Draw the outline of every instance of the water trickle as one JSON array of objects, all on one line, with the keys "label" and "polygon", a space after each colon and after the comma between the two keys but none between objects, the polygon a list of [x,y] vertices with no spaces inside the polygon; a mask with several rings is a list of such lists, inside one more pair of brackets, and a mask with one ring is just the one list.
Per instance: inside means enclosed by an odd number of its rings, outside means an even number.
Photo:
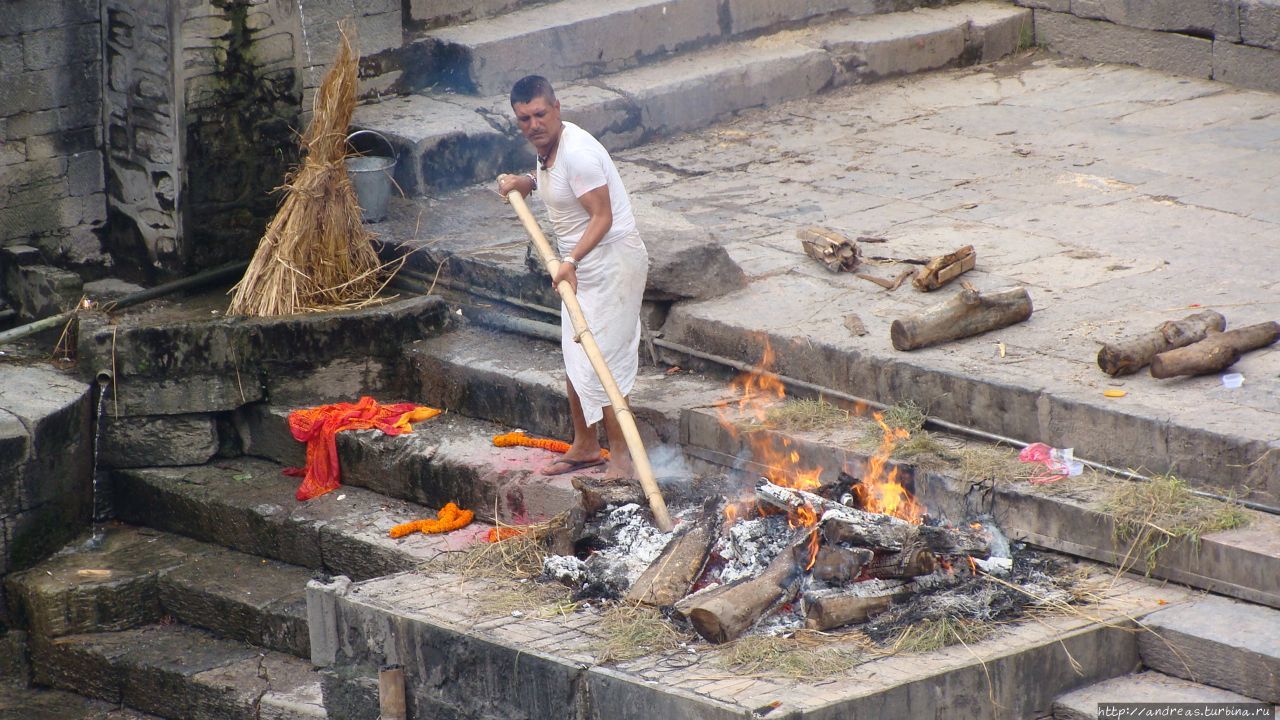
[{"label": "water trickle", "polygon": [[297,0],[301,32],[306,58],[306,66],[304,69],[304,74],[312,65],[311,53],[307,33],[307,23],[303,9],[303,0]]},{"label": "water trickle", "polygon": [[92,530],[91,537],[85,542],[84,550],[96,550],[102,546],[104,539],[104,532],[100,521],[106,515],[99,506],[103,501],[99,496],[99,452],[103,427],[105,423],[107,393],[111,388],[111,380],[106,378],[98,378],[100,390],[98,399],[93,446],[92,481],[92,495],[91,516]]}]

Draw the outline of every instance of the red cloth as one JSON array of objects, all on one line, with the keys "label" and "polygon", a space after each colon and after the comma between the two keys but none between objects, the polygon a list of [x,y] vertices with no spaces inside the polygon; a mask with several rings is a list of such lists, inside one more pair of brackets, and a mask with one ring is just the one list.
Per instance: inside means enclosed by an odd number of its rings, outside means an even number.
[{"label": "red cloth", "polygon": [[307,444],[305,468],[285,468],[285,474],[305,477],[294,496],[299,500],[308,500],[340,487],[340,472],[336,444],[336,432],[352,429],[377,429],[391,436],[413,431],[410,423],[428,419],[439,414],[441,410],[407,403],[380,405],[372,397],[363,397],[356,403],[339,403],[297,410],[290,413],[288,423],[294,438]]}]

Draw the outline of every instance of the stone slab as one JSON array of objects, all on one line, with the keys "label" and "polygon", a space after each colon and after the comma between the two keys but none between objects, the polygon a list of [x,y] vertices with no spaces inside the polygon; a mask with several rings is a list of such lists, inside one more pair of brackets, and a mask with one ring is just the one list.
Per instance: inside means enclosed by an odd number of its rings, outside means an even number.
[{"label": "stone slab", "polygon": [[212,458],[219,450],[219,438],[216,417],[212,414],[164,415],[112,419],[109,403],[104,413],[102,433],[99,440],[98,457],[101,466],[115,468],[202,464]]},{"label": "stone slab", "polygon": [[[993,516],[1001,529],[1009,538],[1142,572],[1148,568],[1136,566],[1127,547],[1115,539],[1114,522],[1101,509],[1105,494],[1099,487],[1080,487],[1068,493],[1047,492],[1025,481],[1002,477],[977,481],[949,475],[941,471],[922,471],[903,461],[889,464],[931,512],[952,522],[962,522],[983,514]],[[1280,607],[1280,541],[1280,518],[1251,511],[1247,527],[1202,535],[1198,544],[1186,542],[1172,543],[1160,553],[1149,575],[1274,607]],[[741,471],[748,486],[757,475],[779,473],[779,469],[760,463],[761,447],[797,452],[799,468],[821,469],[818,475],[823,482],[834,483],[841,469],[855,477],[864,477],[869,454],[851,449],[859,441],[852,429],[837,429],[811,434],[757,430],[745,436],[734,435],[715,410],[693,409],[686,412],[683,428],[683,444],[692,455]]]},{"label": "stone slab", "polygon": [[142,713],[98,700],[90,699],[75,693],[36,688],[16,687],[0,684],[0,720],[162,720],[156,716]]},{"label": "stone slab", "polygon": [[937,10],[924,9],[906,13],[861,17],[822,29],[817,35],[823,48],[830,53],[840,73],[837,79],[840,83],[863,82],[939,68],[959,62],[966,49],[968,18],[960,8],[944,8]]},{"label": "stone slab", "polygon": [[1280,51],[1280,8],[1268,0],[1224,0],[1223,5],[1234,8],[1238,14],[1237,18],[1240,40],[1246,44]]},{"label": "stone slab", "polygon": [[[596,665],[593,648],[600,641],[589,620],[599,611],[587,608],[571,615],[546,618],[489,617],[476,610],[476,597],[491,590],[487,583],[473,578],[431,577],[408,573],[358,584],[336,599],[340,626],[359,629],[359,640],[341,647],[336,667],[376,667],[389,661],[405,665],[411,701],[420,712],[455,713],[481,698],[499,714],[519,713],[528,718],[561,717],[565,706],[581,706],[585,717],[627,719],[649,717],[746,718],[772,701],[793,718],[888,717],[944,712],[948,717],[1023,717],[1046,711],[1053,698],[1065,689],[1128,671],[1136,662],[1136,640],[1121,628],[1156,606],[1160,593],[1133,581],[1121,580],[1094,616],[1117,620],[1110,628],[1077,618],[1052,618],[1016,626],[996,639],[922,655],[881,658],[852,670],[843,682],[818,683],[760,675],[737,677],[714,665],[715,649],[695,642],[696,660],[676,663],[661,655],[607,665]],[[1068,669],[1064,651],[1082,663],[1083,677]],[[956,697],[984,698],[984,702],[954,703]],[[1167,598],[1179,603],[1183,596],[1176,591]],[[447,655],[453,662],[442,664],[437,658]],[[708,683],[708,674],[726,681]]]},{"label": "stone slab", "polygon": [[82,546],[86,536],[62,553],[30,570],[8,576],[5,581],[10,596],[32,632],[43,639],[90,632],[122,630],[157,621],[162,613],[156,578],[162,571],[176,567],[203,553],[212,552],[212,548],[188,539],[135,529],[114,527],[103,530],[101,549],[89,551]]},{"label": "stone slab", "polygon": [[1070,13],[1082,18],[1106,20],[1115,24],[1136,28],[1203,36],[1212,34],[1216,25],[1219,7],[1222,3],[1216,0],[1071,0]]},{"label": "stone slab", "polygon": [[1036,43],[1050,50],[1102,62],[1132,64],[1165,72],[1200,78],[1213,78],[1212,41],[1204,38],[1132,28],[1103,21],[1080,18],[1070,14],[1038,11],[1035,16]]},{"label": "stone slab", "polygon": [[887,11],[890,4],[876,0],[728,0],[727,7],[730,34],[736,35],[758,31],[765,31],[826,15],[838,13],[856,15],[864,15]]},{"label": "stone slab", "polygon": [[1272,92],[1280,92],[1280,47],[1273,49],[1259,48],[1227,42],[1215,41],[1213,45],[1213,79],[1247,88]]},{"label": "stone slab", "polygon": [[310,570],[219,548],[162,573],[158,582],[159,600],[166,613],[185,624],[206,629],[223,638],[243,641],[305,659],[310,659],[309,638],[306,621],[305,587],[311,575]]},{"label": "stone slab", "polygon": [[1144,621],[1152,633],[1139,638],[1139,648],[1146,666],[1163,673],[1218,688],[1223,688],[1267,703],[1280,704],[1280,611],[1214,596],[1203,596],[1186,605],[1154,613]]},{"label": "stone slab", "polygon": [[732,113],[748,108],[770,105],[789,99],[811,95],[826,87],[833,76],[833,67],[825,52],[805,46],[762,39],[754,43],[735,44],[680,56],[666,62],[611,76],[602,80],[607,86],[631,99],[641,109],[641,122],[648,135],[668,135],[705,126]]},{"label": "stone slab", "polygon": [[435,515],[432,510],[355,487],[345,487],[302,503],[293,497],[300,480],[282,475],[279,464],[243,458],[203,466],[114,471],[113,475],[120,498],[118,510],[120,519],[184,535],[262,557],[360,579],[414,567],[444,549],[463,547],[486,533],[489,527],[478,523],[445,536],[412,535],[395,541],[386,535],[393,525]]},{"label": "stone slab", "polygon": [[540,74],[554,81],[571,80],[625,68],[644,58],[718,38],[722,34],[717,5],[696,0],[657,1],[653,0],[617,0],[606,4],[589,0],[566,0],[558,4],[555,14],[533,7],[475,23],[443,29],[429,36],[436,54],[458,59],[454,65],[445,67],[443,74],[455,87],[482,94],[506,93],[517,79],[529,74]]},{"label": "stone slab", "polygon": [[[228,641],[220,640],[201,631],[179,625],[153,626],[116,633],[71,636],[40,644],[35,655],[37,681],[167,717],[180,717],[195,720],[248,720],[259,716],[259,699],[272,692],[278,698],[318,695],[319,680],[302,660]],[[304,713],[274,717],[324,718],[322,710],[314,705]],[[314,691],[305,687],[314,683]]]},{"label": "stone slab", "polygon": [[1190,682],[1155,672],[1141,672],[1135,674],[1114,678],[1068,693],[1055,701],[1053,706],[1054,720],[1097,720],[1099,703],[1191,703],[1202,704],[1249,703],[1257,701],[1231,692]]}]

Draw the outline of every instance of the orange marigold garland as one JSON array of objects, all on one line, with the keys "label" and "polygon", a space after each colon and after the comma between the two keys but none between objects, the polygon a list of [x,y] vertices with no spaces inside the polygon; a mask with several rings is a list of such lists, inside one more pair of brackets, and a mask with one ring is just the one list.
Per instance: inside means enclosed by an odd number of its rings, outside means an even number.
[{"label": "orange marigold garland", "polygon": [[525,528],[509,526],[491,528],[488,532],[487,537],[487,542],[492,543],[496,543],[525,534],[526,530]]},{"label": "orange marigold garland", "polygon": [[[557,440],[530,436],[521,431],[514,431],[509,433],[497,435],[493,439],[493,444],[498,447],[507,447],[520,446],[538,448],[562,454],[567,452],[570,447],[569,443]],[[602,450],[601,454],[605,459],[609,458],[609,450]]]},{"label": "orange marigold garland", "polygon": [[389,532],[390,538],[397,539],[415,532],[421,532],[425,534],[433,534],[451,532],[466,526],[471,523],[474,517],[474,511],[461,509],[454,502],[449,502],[439,510],[435,519],[420,519],[394,526]]}]

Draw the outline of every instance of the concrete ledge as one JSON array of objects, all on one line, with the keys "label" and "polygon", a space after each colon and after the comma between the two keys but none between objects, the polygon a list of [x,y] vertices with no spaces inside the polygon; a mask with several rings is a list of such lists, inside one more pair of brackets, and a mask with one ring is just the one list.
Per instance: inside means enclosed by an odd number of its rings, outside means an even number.
[{"label": "concrete ledge", "polygon": [[105,717],[114,720],[162,720],[158,716],[142,713],[98,700],[90,699],[78,694],[39,688],[16,687],[0,684],[0,711],[19,713],[11,716],[16,719],[21,718],[34,718],[55,720],[100,720]]},{"label": "concrete ledge", "polygon": [[[476,610],[476,597],[495,591],[487,582],[464,577],[407,573],[360,584],[336,599],[339,624],[353,632],[339,650],[335,669],[372,667],[395,662],[405,666],[412,712],[446,714],[482,703],[496,714],[539,720],[563,717],[564,707],[582,707],[584,716],[636,720],[658,717],[751,718],[753,711],[774,702],[790,718],[947,716],[955,718],[1042,717],[1056,695],[1075,687],[1129,671],[1137,663],[1136,640],[1129,630],[1133,619],[1156,607],[1158,593],[1181,602],[1182,594],[1168,588],[1157,593],[1142,584],[1123,579],[1093,616],[1115,620],[1109,628],[1077,618],[1058,617],[1020,624],[987,641],[928,654],[882,658],[856,668],[837,682],[816,683],[769,676],[738,677],[717,667],[714,680],[706,677],[719,651],[699,643],[693,664],[655,655],[601,667],[594,663],[596,609],[547,618],[486,616]],[[1065,652],[1082,664],[1082,676],[1070,669]],[[956,703],[957,697],[982,697],[984,702]]]},{"label": "concrete ledge", "polygon": [[1055,52],[1082,57],[1096,61],[1136,65],[1166,72],[1202,78],[1213,78],[1213,41],[1203,38],[1131,28],[1100,20],[1088,20],[1068,14],[1037,10],[1035,14],[1035,32],[1037,44]]},{"label": "concrete ledge", "polygon": [[1187,605],[1160,611],[1149,616],[1145,622],[1152,634],[1139,637],[1139,647],[1145,665],[1166,674],[1228,690],[1276,705],[1280,700],[1280,611],[1207,595]]},{"label": "concrete ledge", "polygon": [[211,413],[200,414],[145,416],[117,420],[112,418],[109,395],[103,415],[103,427],[98,450],[98,460],[102,467],[146,467],[202,464],[212,458],[219,450],[219,438],[217,417]]},{"label": "concrete ledge", "polygon": [[[1009,538],[1109,564],[1135,566],[1126,546],[1116,540],[1112,518],[1100,510],[1101,492],[1096,489],[1077,489],[1072,497],[1048,493],[1029,483],[998,478],[976,483],[936,472],[922,472],[907,463],[891,463],[910,484],[918,499],[934,514],[958,523],[981,514],[990,514]],[[1251,523],[1248,527],[1204,535],[1197,544],[1186,542],[1172,544],[1161,552],[1150,575],[1280,609],[1280,517],[1250,512]],[[823,438],[761,430],[751,433],[769,445],[780,447],[785,442],[800,455],[799,466],[821,468],[824,481],[833,482],[842,468],[855,477],[863,477],[868,456],[848,449],[855,441],[846,431],[829,433]],[[750,456],[746,439],[732,436],[714,411],[694,409],[685,414],[684,439],[688,451],[701,459],[729,466],[746,466],[749,473],[763,474],[771,470],[740,458]]]},{"label": "concrete ledge", "polygon": [[1280,93],[1280,48],[1272,49],[1215,41],[1213,45],[1213,79],[1253,89]]}]

